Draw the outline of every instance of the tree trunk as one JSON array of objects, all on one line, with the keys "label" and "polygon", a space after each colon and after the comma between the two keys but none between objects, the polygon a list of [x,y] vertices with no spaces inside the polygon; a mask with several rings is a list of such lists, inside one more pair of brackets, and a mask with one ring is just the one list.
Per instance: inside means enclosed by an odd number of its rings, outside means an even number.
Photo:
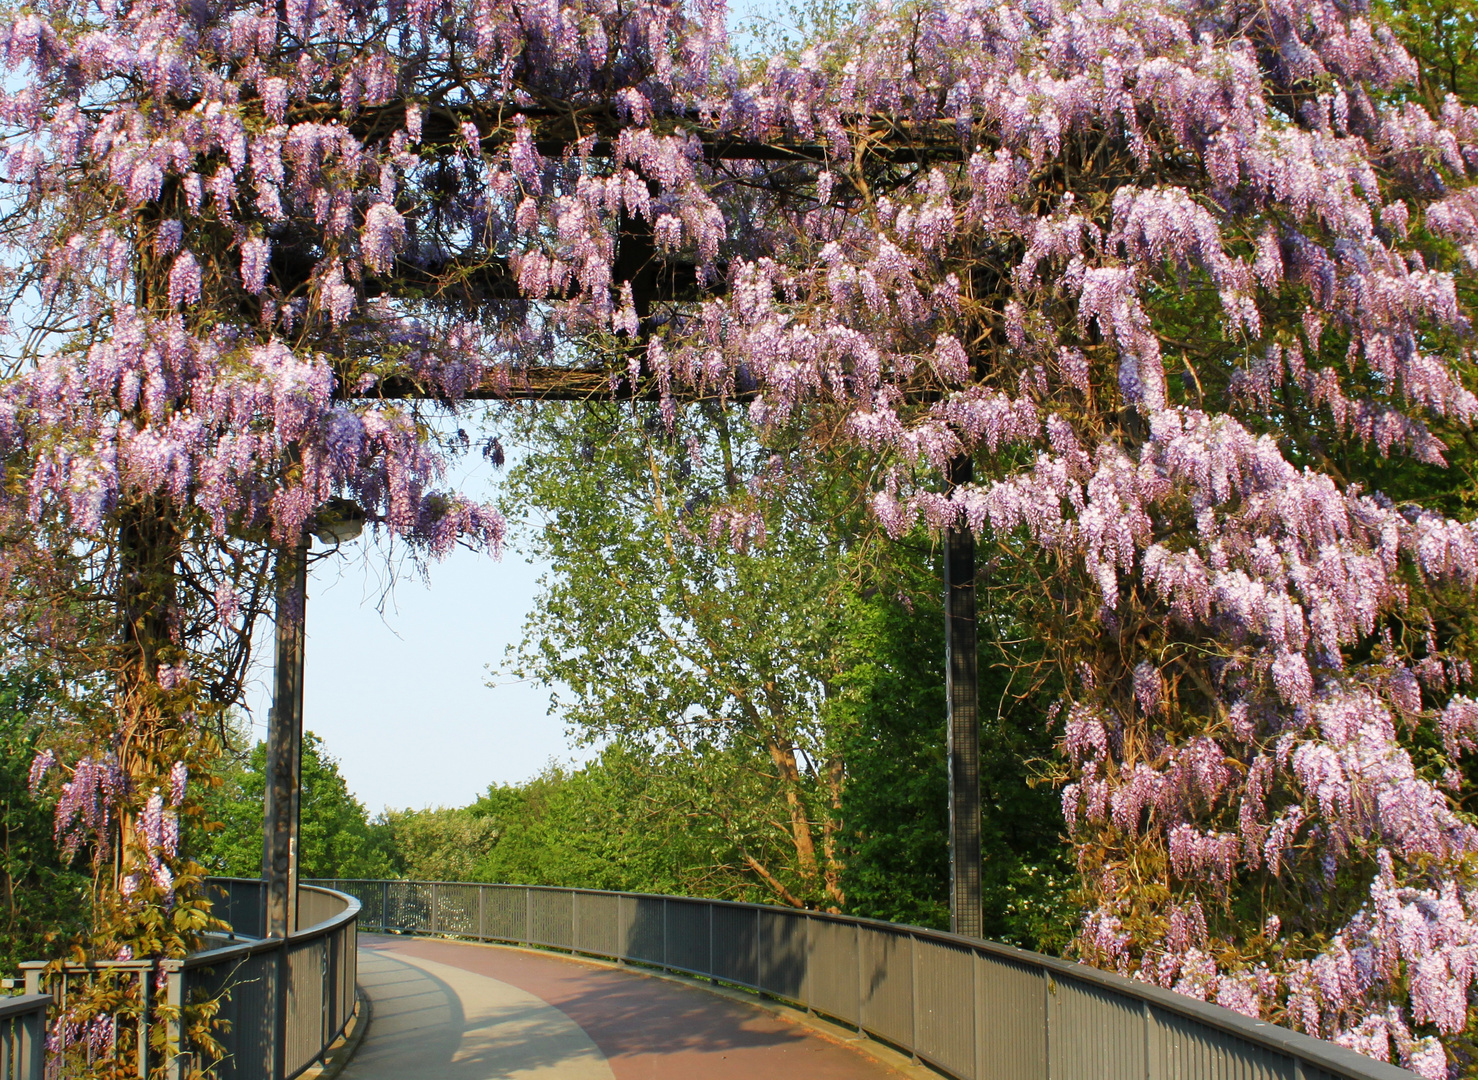
[{"label": "tree trunk", "polygon": [[793,746],[771,737],[766,737],[766,747],[779,775],[784,792],[790,823],[790,831],[796,852],[799,872],[806,881],[814,883],[819,875],[814,841],[804,802],[800,796],[800,777]]},{"label": "tree trunk", "polygon": [[[181,542],[168,501],[149,495],[121,509],[119,518],[117,607],[120,645],[114,671],[119,728],[116,734],[119,765],[136,794],[146,794],[147,786],[158,782],[162,775],[160,756],[163,738],[172,723],[160,700],[158,673],[163,651],[173,644],[177,608],[176,585]],[[120,812],[115,860],[115,889],[136,863],[133,813]]]}]

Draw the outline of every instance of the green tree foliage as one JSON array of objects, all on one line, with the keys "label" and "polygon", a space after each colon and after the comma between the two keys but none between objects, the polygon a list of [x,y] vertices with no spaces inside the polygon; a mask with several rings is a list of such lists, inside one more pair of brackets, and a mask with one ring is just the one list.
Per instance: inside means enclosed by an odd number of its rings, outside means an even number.
[{"label": "green tree foliage", "polygon": [[[758,446],[736,415],[691,409],[672,435],[656,415],[616,407],[543,412],[524,427],[529,446],[510,478],[508,503],[528,509],[535,549],[554,564],[521,646],[518,672],[573,689],[557,706],[582,736],[616,739],[619,749],[578,773],[551,772],[528,786],[493,790],[483,804],[503,822],[482,871],[488,879],[686,892],[820,906],[924,925],[948,925],[948,860],[940,570],[935,542],[923,531],[899,545],[871,543],[865,462],[831,461],[822,481],[797,490],[787,481],[794,464],[784,446]],[[1054,744],[1045,720],[1049,688],[1011,674],[1038,649],[1009,616],[997,615],[984,638],[986,902],[989,932],[1022,945],[1062,948],[1074,918],[1057,795],[1037,775]],[[766,483],[738,491],[732,477],[744,471],[766,474]],[[603,870],[602,860],[636,864],[633,873]]]},{"label": "green tree foliage", "polygon": [[[386,852],[382,832],[370,821],[365,809],[348,788],[335,759],[328,755],[319,736],[305,731],[303,745],[301,815],[299,849],[302,878],[374,878],[390,876],[394,867]],[[266,743],[258,742],[249,753],[226,769],[206,799],[206,828],[191,836],[194,857],[214,875],[256,878],[261,874],[266,756]]]},{"label": "green tree foliage", "polygon": [[1419,69],[1419,89],[1429,106],[1436,110],[1449,92],[1470,105],[1478,96],[1478,12],[1471,0],[1390,0],[1380,5],[1382,12],[1399,34],[1403,44],[1417,61]]},{"label": "green tree foliage", "polygon": [[682,797],[692,778],[682,775],[675,761],[654,761],[638,749],[618,744],[606,748],[596,759],[575,771],[552,765],[526,784],[494,786],[470,808],[494,826],[494,841],[478,861],[477,880],[676,894],[723,893],[735,899],[731,877],[722,871],[734,861],[723,834],[711,821],[687,812],[691,801]]},{"label": "green tree foliage", "polygon": [[29,772],[56,687],[44,676],[23,666],[0,663],[0,973],[15,976],[19,961],[46,958],[56,952],[55,942],[69,939],[85,929],[91,889],[88,877],[76,871],[60,856],[54,842],[50,801],[32,798],[28,785]]},{"label": "green tree foliage", "polygon": [[[408,879],[428,881],[475,881],[480,856],[494,841],[495,829],[491,821],[467,808],[439,808],[435,809],[389,811],[378,819],[377,824],[391,858],[394,875]],[[371,875],[335,875],[340,876],[375,876]]]},{"label": "green tree foliage", "polygon": [[[896,566],[893,594],[877,591],[852,597],[845,614],[846,633],[839,645],[840,678],[831,707],[833,722],[846,733],[847,778],[841,814],[846,834],[844,881],[849,914],[942,928],[949,927],[948,797],[942,615],[938,570],[926,553]],[[1053,747],[1043,691],[1012,693],[1012,674],[1036,647],[1014,622],[997,614],[982,623],[980,694],[982,710],[982,884],[985,936],[1020,946],[1056,952],[1067,946],[1078,916],[1071,898],[1075,874],[1062,839],[1062,823],[1056,790],[1039,776]]]},{"label": "green tree foliage", "polygon": [[[582,738],[615,739],[682,762],[694,785],[684,803],[720,826],[749,883],[760,883],[781,903],[834,907],[842,903],[836,831],[843,765],[839,747],[821,719],[839,633],[837,595],[847,587],[849,533],[833,528],[833,492],[794,483],[783,453],[756,443],[741,420],[720,410],[695,410],[676,438],[668,433],[657,410],[614,407],[543,409],[524,429],[530,446],[505,487],[505,506],[524,519],[534,550],[553,564],[515,665],[516,673],[574,691],[557,705]],[[745,488],[737,477],[758,474],[765,480]]]}]

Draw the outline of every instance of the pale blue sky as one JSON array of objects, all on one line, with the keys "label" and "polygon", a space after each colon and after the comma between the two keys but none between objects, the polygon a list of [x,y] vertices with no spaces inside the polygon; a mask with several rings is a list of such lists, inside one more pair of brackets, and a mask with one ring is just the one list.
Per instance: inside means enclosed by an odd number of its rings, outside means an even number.
[{"label": "pale blue sky", "polygon": [[[425,581],[409,564],[402,564],[392,588],[386,589],[390,552],[369,535],[314,565],[309,586],[304,713],[306,728],[321,735],[351,788],[370,809],[465,805],[492,784],[526,780],[551,761],[584,757],[569,746],[561,719],[548,715],[549,690],[529,684],[507,683],[488,688],[486,664],[501,664],[507,646],[518,641],[544,567],[531,565],[522,551],[510,547],[500,559],[460,549],[432,567]],[[493,497],[497,471],[475,450],[465,458],[451,485],[476,499]],[[256,737],[264,733],[270,690],[271,641],[258,648],[258,672],[249,700]]]},{"label": "pale blue sky", "polygon": [[[530,564],[525,553],[512,546],[500,560],[462,550],[433,567],[425,583],[407,569],[378,609],[388,560],[384,548],[364,539],[340,556],[316,565],[309,588],[304,712],[306,727],[322,737],[349,785],[369,809],[466,805],[492,784],[528,780],[552,760],[581,760],[590,752],[572,747],[561,718],[549,715],[550,691],[537,685],[511,683],[488,687],[486,664],[502,664],[506,647],[518,641],[544,566]],[[258,648],[257,676],[248,696],[256,738],[263,736],[270,699],[271,647]],[[496,482],[493,468],[475,452],[468,456],[457,486],[470,497],[491,498]],[[730,3],[730,26],[753,13],[780,10],[777,0],[742,0]]]}]

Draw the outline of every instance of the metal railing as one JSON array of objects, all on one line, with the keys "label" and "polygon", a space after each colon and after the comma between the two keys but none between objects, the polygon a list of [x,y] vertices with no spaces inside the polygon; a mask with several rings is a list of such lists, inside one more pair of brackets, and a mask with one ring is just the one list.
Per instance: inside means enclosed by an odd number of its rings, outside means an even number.
[{"label": "metal railing", "polygon": [[46,1034],[46,1011],[51,1002],[50,996],[35,994],[0,999],[0,1080],[42,1080],[44,1073],[44,1053]]},{"label": "metal railing", "polygon": [[822,1013],[909,1052],[959,1080],[1414,1080],[1414,1074],[1338,1046],[1144,983],[1041,954],[925,929],[850,917],[732,902],[559,888],[451,883],[333,880],[319,883],[358,897],[365,929],[436,934],[552,948],[711,978]]},{"label": "metal railing", "polygon": [[[266,898],[262,881],[251,879],[210,879],[216,915],[231,926],[230,936],[211,936],[212,947],[179,960],[98,962],[85,964],[24,963],[28,999],[51,1007],[54,1040],[51,1073],[63,1072],[63,1055],[103,1053],[147,1078],[153,1066],[147,1035],[149,1021],[158,1013],[150,1007],[151,988],[166,1006],[165,1077],[180,1080],[200,1061],[200,1048],[188,1045],[178,1009],[190,1004],[219,1000],[218,1020],[228,1021],[215,1035],[226,1054],[211,1070],[220,1080],[290,1080],[321,1059],[346,1026],[354,1005],[359,904],[355,897],[314,886],[299,886],[297,930],[286,939],[262,939]],[[96,993],[99,980],[128,981],[113,1012],[94,1015],[89,1027],[101,1024],[104,1037],[98,1040],[89,1029],[69,1032],[69,1014],[78,991]]]}]

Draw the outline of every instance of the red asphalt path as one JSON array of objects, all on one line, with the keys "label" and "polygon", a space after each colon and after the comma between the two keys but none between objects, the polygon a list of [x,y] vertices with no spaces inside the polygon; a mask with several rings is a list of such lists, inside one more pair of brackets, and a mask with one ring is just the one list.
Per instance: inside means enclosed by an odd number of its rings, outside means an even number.
[{"label": "red asphalt path", "polygon": [[[861,1052],[789,1022],[766,1009],[675,982],[541,952],[431,940],[361,934],[358,944],[376,963],[428,961],[506,984],[549,1004],[580,1027],[604,1058],[616,1080],[899,1080],[901,1074]],[[481,1054],[491,1068],[487,1076],[510,1075],[496,1067],[496,1044]],[[358,1054],[345,1076],[362,1074]],[[364,986],[374,1004],[377,989],[368,983]],[[374,1018],[368,1029],[370,1041],[376,1038]]]}]

